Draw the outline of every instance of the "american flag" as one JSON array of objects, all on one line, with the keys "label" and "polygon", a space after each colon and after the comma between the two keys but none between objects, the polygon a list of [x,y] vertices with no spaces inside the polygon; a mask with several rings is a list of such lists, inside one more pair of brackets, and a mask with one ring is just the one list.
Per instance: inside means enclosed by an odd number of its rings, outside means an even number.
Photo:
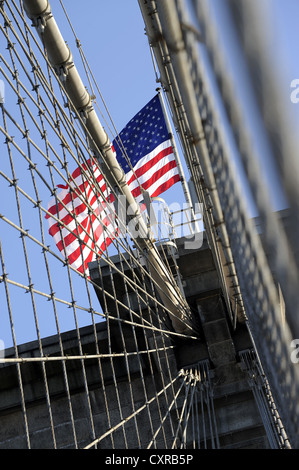
[{"label": "american flag", "polygon": [[[103,253],[117,235],[118,231],[113,210],[113,202],[114,198],[106,184],[97,164],[88,160],[87,164],[78,167],[72,174],[67,185],[58,185],[62,190],[50,200],[46,217],[50,225],[49,232],[53,237],[59,250],[68,261],[69,265],[80,272],[89,275],[88,268],[88,263],[94,260]],[[143,199],[141,187],[148,192],[151,197],[156,197],[180,180],[173,149],[164,117],[159,97],[157,94],[126,126],[112,144],[112,148],[119,163],[126,175],[126,179],[130,189],[137,202],[141,203]]]},{"label": "american flag", "polygon": [[[180,179],[172,146],[160,101],[159,95],[156,95],[145,107],[140,110],[119,134],[121,145],[117,137],[113,142],[113,146],[115,150],[117,159],[125,172],[127,181],[131,191],[137,202],[141,202],[143,198],[140,186],[144,189],[148,191],[151,197],[156,197],[164,192]],[[134,171],[132,171],[126,157],[130,158],[129,159]]]}]

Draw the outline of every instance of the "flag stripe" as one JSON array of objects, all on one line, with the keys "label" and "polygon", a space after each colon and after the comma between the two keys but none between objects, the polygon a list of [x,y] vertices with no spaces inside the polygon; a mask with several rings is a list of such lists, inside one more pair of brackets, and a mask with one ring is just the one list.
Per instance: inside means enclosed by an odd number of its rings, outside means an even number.
[{"label": "flag stripe", "polygon": [[148,171],[150,168],[158,162],[165,157],[169,155],[173,155],[173,150],[169,140],[167,143],[167,147],[160,150],[160,148],[158,149],[158,153],[154,152],[152,152],[153,156],[149,155],[141,159],[140,164],[141,162],[141,165],[137,165],[134,169],[134,174],[131,170],[132,175],[127,181],[129,185],[134,179],[138,178]]},{"label": "flag stripe", "polygon": [[[94,189],[91,182],[85,181],[84,186],[82,183],[79,187],[79,189],[75,188],[75,189],[70,186],[69,190],[62,190],[57,197],[58,202],[56,205],[56,199],[52,198],[49,204],[48,211],[53,215],[57,214],[64,210],[64,207],[73,202],[75,207],[83,203],[81,198],[84,198],[84,200],[89,199],[91,193]],[[106,184],[103,184],[100,188],[100,192],[105,196],[107,192]],[[99,194],[95,193],[94,195],[97,199],[98,195]],[[50,217],[47,213],[46,218]]]},{"label": "flag stripe", "polygon": [[[152,197],[152,192],[151,190],[153,185],[161,178],[165,176],[168,171],[174,168],[176,169],[176,161],[172,161],[170,162],[154,172],[152,176],[141,185],[144,190],[149,190],[150,197],[151,195]],[[137,188],[132,189],[130,188],[132,193],[135,197],[139,196],[140,193],[141,195],[141,189],[139,185]]]},{"label": "flag stripe", "polygon": [[152,195],[152,197],[157,197],[171,187],[175,183],[180,181],[180,177],[179,174],[177,174],[175,175],[160,185]]}]

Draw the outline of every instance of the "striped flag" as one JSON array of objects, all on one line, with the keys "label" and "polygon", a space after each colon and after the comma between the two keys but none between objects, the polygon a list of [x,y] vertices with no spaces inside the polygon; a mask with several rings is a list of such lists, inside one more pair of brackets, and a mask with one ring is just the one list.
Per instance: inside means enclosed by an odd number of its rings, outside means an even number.
[{"label": "striped flag", "polygon": [[[111,243],[118,233],[113,204],[114,198],[106,184],[97,164],[88,160],[88,162],[74,170],[67,186],[59,185],[61,191],[49,201],[47,218],[50,226],[49,232],[53,237],[58,248],[73,268],[88,275],[88,263],[96,259]],[[180,179],[169,135],[158,95],[156,95],[126,126],[112,144],[112,148],[120,165],[126,173],[126,179],[130,189],[137,202],[141,203],[143,199],[141,187],[149,193],[151,197],[156,197],[165,191]],[[128,158],[133,169],[129,165]]]},{"label": "striped flag", "polygon": [[109,246],[116,234],[115,217],[113,211],[113,201],[109,198],[110,190],[106,186],[104,179],[96,163],[89,160],[73,172],[67,186],[58,185],[62,190],[49,201],[47,218],[50,226],[49,232],[53,237],[57,247],[72,267],[82,273],[85,271],[88,276],[88,263],[95,259],[95,253],[101,254]]}]

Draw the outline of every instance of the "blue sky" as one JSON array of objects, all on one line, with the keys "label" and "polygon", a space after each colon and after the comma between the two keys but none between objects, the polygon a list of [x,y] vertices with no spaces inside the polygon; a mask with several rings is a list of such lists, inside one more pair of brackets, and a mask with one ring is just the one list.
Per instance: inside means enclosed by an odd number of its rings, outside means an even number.
[{"label": "blue sky", "polygon": [[[87,0],[82,9],[82,2],[74,0],[64,0],[63,4],[67,10],[77,35],[80,40],[86,56],[90,64],[108,108],[118,130],[122,129],[125,125],[143,105],[153,97],[156,87],[155,76],[147,39],[144,33],[144,25],[137,1],[133,0],[115,0],[111,1],[93,0]],[[63,14],[59,1],[51,2],[52,9],[62,33],[67,39],[68,43],[72,50],[78,67],[80,66],[80,60],[77,55],[75,42]],[[100,104],[99,96],[96,101]]]}]

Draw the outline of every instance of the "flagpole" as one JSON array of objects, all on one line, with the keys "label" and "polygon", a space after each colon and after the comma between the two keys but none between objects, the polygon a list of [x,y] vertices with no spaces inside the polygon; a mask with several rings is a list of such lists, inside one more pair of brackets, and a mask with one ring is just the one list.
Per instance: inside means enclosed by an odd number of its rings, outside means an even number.
[{"label": "flagpole", "polygon": [[[160,87],[155,90],[159,93],[158,94],[162,109],[170,139],[172,144],[174,156],[176,161],[177,166],[180,177],[185,198],[186,201],[189,206],[191,217],[194,221],[195,232],[199,230],[195,219],[195,215],[191,197],[189,190],[184,173],[184,171],[178,154],[176,145],[174,137],[169,119],[163,97],[161,91]],[[192,232],[192,225],[191,230]]]}]

